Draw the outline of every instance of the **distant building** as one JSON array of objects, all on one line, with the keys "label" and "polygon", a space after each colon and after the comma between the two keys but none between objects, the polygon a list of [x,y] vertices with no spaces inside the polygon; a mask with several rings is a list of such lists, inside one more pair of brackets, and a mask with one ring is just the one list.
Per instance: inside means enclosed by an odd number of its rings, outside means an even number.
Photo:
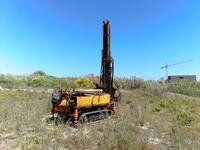
[{"label": "distant building", "polygon": [[168,76],[168,82],[184,81],[192,82],[196,82],[196,75],[176,75],[174,76]]}]

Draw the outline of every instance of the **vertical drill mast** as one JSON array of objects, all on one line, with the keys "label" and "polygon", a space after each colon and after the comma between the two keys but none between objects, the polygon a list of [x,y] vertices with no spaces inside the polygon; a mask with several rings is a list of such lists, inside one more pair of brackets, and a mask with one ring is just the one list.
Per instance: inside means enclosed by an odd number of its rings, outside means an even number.
[{"label": "vertical drill mast", "polygon": [[114,61],[111,56],[110,47],[110,26],[109,21],[105,20],[104,22],[103,20],[103,44],[102,57],[101,68],[100,83],[104,90],[106,92],[111,94],[111,97],[113,94],[113,89],[114,91],[113,84],[113,79],[114,65]]}]

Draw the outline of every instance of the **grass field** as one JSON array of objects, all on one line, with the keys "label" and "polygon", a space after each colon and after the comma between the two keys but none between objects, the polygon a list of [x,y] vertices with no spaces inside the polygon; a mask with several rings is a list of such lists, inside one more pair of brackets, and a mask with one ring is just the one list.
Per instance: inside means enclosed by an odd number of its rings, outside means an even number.
[{"label": "grass field", "polygon": [[69,127],[67,127],[63,124],[56,125],[47,122],[46,119],[50,113],[51,106],[50,97],[52,95],[47,92],[12,90],[8,90],[0,91],[0,149],[72,149],[138,149],[200,149],[200,140],[200,99],[195,95],[188,95],[179,94],[169,91],[152,88],[147,89],[143,88],[138,88],[130,90],[122,90],[122,98],[118,105],[117,113],[112,119],[84,125],[76,129]]}]

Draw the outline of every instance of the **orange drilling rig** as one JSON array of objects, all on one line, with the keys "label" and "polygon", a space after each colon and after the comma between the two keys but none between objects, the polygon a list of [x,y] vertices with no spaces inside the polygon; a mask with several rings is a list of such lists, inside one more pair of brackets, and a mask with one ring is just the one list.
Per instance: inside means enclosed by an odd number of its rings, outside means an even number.
[{"label": "orange drilling rig", "polygon": [[78,123],[82,123],[91,122],[108,118],[115,113],[116,103],[120,98],[120,93],[117,89],[113,87],[114,64],[114,60],[111,56],[110,45],[110,26],[109,21],[105,20],[103,23],[103,45],[102,56],[101,67],[100,82],[95,89],[77,89],[71,90],[63,89],[53,92],[52,97],[52,117],[54,120],[54,114],[56,113],[60,116],[64,117],[66,122],[70,124],[77,125]]}]

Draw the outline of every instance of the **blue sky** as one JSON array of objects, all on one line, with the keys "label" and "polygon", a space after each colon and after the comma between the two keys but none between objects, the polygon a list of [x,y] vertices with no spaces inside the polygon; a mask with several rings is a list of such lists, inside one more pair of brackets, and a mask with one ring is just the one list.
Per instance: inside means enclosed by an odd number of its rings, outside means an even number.
[{"label": "blue sky", "polygon": [[115,76],[137,76],[146,79],[158,79],[164,76],[164,71],[159,68],[166,63],[172,64],[181,61],[193,59],[194,61],[169,68],[169,75],[182,74],[193,74],[200,75],[200,1],[190,0],[0,0],[0,73],[23,74],[29,74],[37,70],[42,70],[51,75],[64,76],[80,76],[92,73],[98,75],[100,71],[100,64],[102,45],[102,21],[106,19],[110,20],[111,26],[111,48],[112,54],[115,60]]}]

